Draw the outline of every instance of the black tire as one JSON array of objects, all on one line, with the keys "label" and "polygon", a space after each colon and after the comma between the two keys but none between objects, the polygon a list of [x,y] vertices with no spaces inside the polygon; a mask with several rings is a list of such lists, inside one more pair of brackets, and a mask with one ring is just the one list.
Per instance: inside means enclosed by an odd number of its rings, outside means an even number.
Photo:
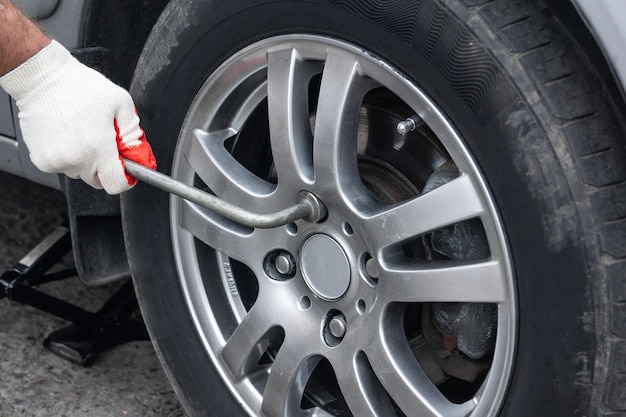
[{"label": "black tire", "polygon": [[[172,0],[154,29],[139,62],[131,89],[161,172],[170,173],[182,127],[197,92],[222,63],[249,45],[276,36],[291,34],[320,35],[360,47],[402,72],[432,100],[458,132],[487,185],[503,230],[514,278],[515,351],[503,385],[504,394],[493,406],[489,416],[626,416],[624,356],[626,352],[624,277],[626,269],[624,130],[622,116],[582,52],[540,2],[504,0],[290,1],[232,0],[228,1]],[[246,416],[246,410],[223,381],[230,377],[215,367],[188,307],[174,253],[170,195],[141,184],[122,198],[124,226],[131,268],[142,312],[163,366],[190,416]],[[237,157],[253,171],[266,172],[268,161],[255,162],[269,150],[261,144]],[[222,305],[224,318],[232,314],[226,304]],[[207,260],[203,271],[216,268]],[[410,180],[420,191],[425,184]],[[347,415],[335,410],[328,415]]]}]

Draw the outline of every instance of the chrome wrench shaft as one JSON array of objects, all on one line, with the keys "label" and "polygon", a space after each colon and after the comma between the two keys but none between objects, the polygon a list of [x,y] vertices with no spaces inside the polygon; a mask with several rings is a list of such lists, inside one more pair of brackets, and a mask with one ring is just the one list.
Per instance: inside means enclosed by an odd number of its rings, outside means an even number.
[{"label": "chrome wrench shaft", "polygon": [[214,212],[239,224],[253,228],[273,228],[288,224],[301,219],[314,222],[318,221],[325,217],[326,210],[323,204],[312,194],[308,192],[301,192],[298,197],[298,202],[294,205],[273,213],[262,214],[252,212],[227,202],[213,195],[183,183],[164,174],[124,158],[125,169],[128,174],[144,182],[164,191],[174,194],[182,198]]}]

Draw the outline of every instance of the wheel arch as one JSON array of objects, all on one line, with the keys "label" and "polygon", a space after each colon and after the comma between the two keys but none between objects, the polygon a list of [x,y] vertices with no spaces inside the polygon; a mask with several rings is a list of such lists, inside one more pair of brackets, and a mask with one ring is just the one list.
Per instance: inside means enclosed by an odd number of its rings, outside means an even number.
[{"label": "wheel arch", "polygon": [[624,44],[626,44],[626,3],[609,0],[601,0],[593,2],[578,0],[574,0],[570,6],[575,8],[583,26],[587,29],[585,33],[596,41],[595,45],[598,49],[598,53],[602,54],[602,61],[613,75],[621,93],[622,97],[626,97],[626,57],[623,53]]},{"label": "wheel arch", "polygon": [[133,1],[122,0],[100,1],[90,0],[87,5],[83,28],[83,47],[99,47],[107,49],[108,58],[109,77],[115,82],[128,89],[140,54],[151,30],[169,0]]},{"label": "wheel arch", "polygon": [[[609,0],[600,0],[591,2],[582,0],[572,0],[564,2],[560,0],[544,0],[549,12],[558,19],[566,30],[579,46],[580,52],[588,56],[595,69],[607,86],[607,91],[611,92],[613,98],[623,109],[626,102],[626,60],[623,56],[623,48],[626,41],[626,29],[619,26],[619,20],[626,11],[626,4]],[[609,58],[614,58],[622,54],[621,62],[614,62]]]},{"label": "wheel arch", "polygon": [[[105,1],[89,0],[86,4],[81,37],[80,48],[75,51],[77,57],[87,64],[105,73],[111,80],[125,88],[129,87],[138,59],[147,38],[168,0],[134,1],[119,0]],[[68,203],[68,216],[72,235],[74,258],[80,276],[87,283],[97,285],[124,278],[129,276],[127,261],[120,216],[119,196],[110,196],[100,191],[91,189],[80,182],[67,179],[61,181]]]}]

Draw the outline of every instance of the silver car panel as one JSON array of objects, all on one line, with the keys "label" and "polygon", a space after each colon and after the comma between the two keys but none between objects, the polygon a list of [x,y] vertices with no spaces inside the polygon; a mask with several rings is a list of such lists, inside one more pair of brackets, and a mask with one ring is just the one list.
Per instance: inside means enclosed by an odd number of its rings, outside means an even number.
[{"label": "silver car panel", "polygon": [[0,165],[2,170],[18,176],[24,177],[21,165],[19,154],[18,142],[15,139],[0,135]]},{"label": "silver car panel", "polygon": [[[32,164],[27,149],[24,145],[17,117],[18,112],[15,103],[0,89],[0,170],[24,177],[32,181],[54,188],[60,189],[59,175],[43,173]],[[81,47],[81,40],[83,16],[86,8],[86,0],[15,0],[15,4],[36,21],[44,31],[70,50]]]},{"label": "silver car panel", "polygon": [[0,90],[0,136],[7,136],[13,138],[15,137],[15,130],[13,121],[13,117],[11,109],[11,103],[10,98],[4,91]]},{"label": "silver car panel", "polygon": [[14,0],[14,4],[20,8],[24,12],[34,19],[38,20],[46,18],[52,15],[55,11],[61,0]]}]

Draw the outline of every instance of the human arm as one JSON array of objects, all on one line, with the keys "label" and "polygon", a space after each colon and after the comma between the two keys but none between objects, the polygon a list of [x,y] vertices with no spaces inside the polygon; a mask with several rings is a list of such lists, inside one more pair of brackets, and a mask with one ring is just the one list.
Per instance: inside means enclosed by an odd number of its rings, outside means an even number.
[{"label": "human arm", "polygon": [[34,55],[50,43],[51,41],[32,21],[25,16],[8,0],[0,0],[0,76],[4,75],[21,64]]},{"label": "human arm", "polygon": [[126,176],[121,158],[125,157],[155,169],[156,163],[150,147],[140,126],[132,99],[127,91],[108,80],[101,74],[80,63],[58,42],[52,41],[8,0],[0,0],[0,86],[14,98],[19,109],[20,127],[33,162],[41,171],[63,173],[72,178],[80,178],[95,188],[104,188],[109,194],[116,194],[129,189],[136,183],[136,179]]}]

